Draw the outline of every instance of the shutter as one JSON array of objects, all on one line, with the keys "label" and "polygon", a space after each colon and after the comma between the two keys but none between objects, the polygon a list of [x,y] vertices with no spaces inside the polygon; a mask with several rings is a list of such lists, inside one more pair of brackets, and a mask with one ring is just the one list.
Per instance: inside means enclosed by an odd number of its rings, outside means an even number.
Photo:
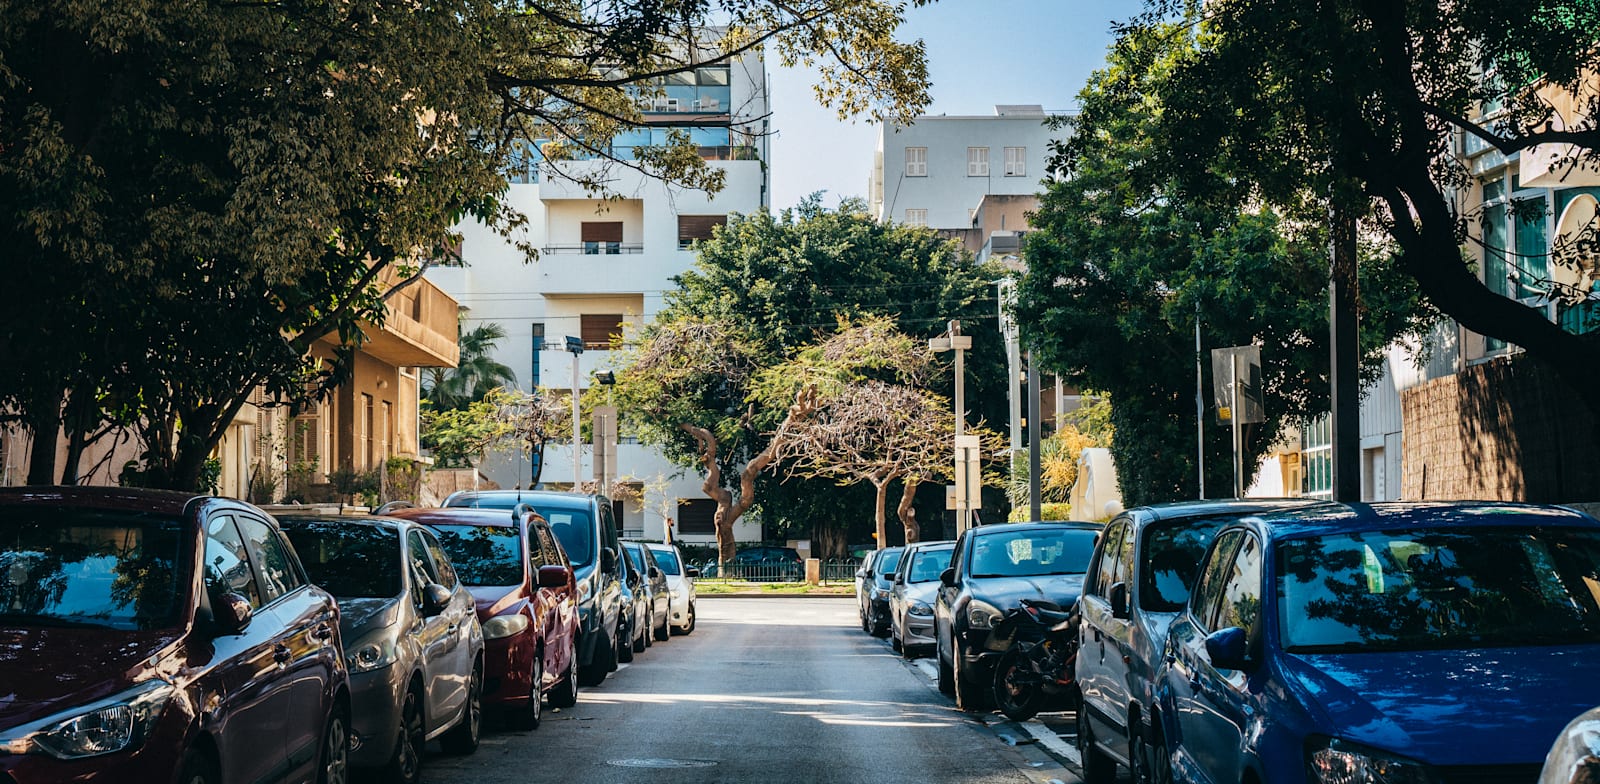
[{"label": "shutter", "polygon": [[612,336],[621,334],[622,315],[600,314],[584,314],[580,316],[581,336],[585,348],[600,349],[609,349]]},{"label": "shutter", "polygon": [[678,517],[677,534],[715,534],[715,523],[716,502],[711,499],[682,499],[678,505]]},{"label": "shutter", "polygon": [[712,238],[715,227],[726,225],[727,215],[680,215],[678,219],[679,225],[679,247],[688,247],[694,240],[708,240]]},{"label": "shutter", "polygon": [[582,222],[581,227],[581,242],[592,242],[621,243],[623,236],[623,224],[619,222]]}]

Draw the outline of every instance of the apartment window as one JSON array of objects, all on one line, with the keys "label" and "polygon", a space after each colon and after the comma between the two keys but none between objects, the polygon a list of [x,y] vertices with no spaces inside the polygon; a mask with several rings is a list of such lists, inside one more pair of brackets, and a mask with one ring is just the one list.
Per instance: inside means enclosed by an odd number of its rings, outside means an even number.
[{"label": "apartment window", "polygon": [[541,353],[545,345],[545,325],[541,322],[531,323],[531,336],[532,340],[531,357],[531,370],[530,383],[532,387],[536,388],[541,385]]},{"label": "apartment window", "polygon": [[981,177],[986,177],[990,175],[989,164],[989,147],[968,147],[967,155],[968,176]]},{"label": "apartment window", "polygon": [[304,464],[308,467],[319,463],[321,434],[319,417],[315,415],[300,415],[292,420],[289,442],[291,451],[290,462]]},{"label": "apartment window", "polygon": [[726,225],[727,215],[679,215],[678,220],[678,246],[680,250],[688,250],[696,240],[711,240],[716,227]]},{"label": "apartment window", "polygon": [[715,534],[715,523],[716,501],[709,499],[681,499],[678,504],[676,532],[680,534]]},{"label": "apartment window", "polygon": [[[1503,176],[1483,182],[1482,232],[1484,255],[1484,283],[1491,291],[1536,307],[1543,307],[1544,283],[1548,280],[1549,228],[1550,213],[1546,190],[1540,189],[1520,189],[1517,176]],[[1485,351],[1494,352],[1509,348],[1508,344],[1496,338],[1486,338]]]},{"label": "apartment window", "polygon": [[395,451],[394,434],[395,424],[393,408],[393,403],[389,401],[382,401],[381,442],[381,456],[385,459],[394,455]]},{"label": "apartment window", "polygon": [[370,468],[375,464],[374,439],[374,429],[376,412],[374,399],[371,395],[361,394],[363,410],[361,415],[362,429],[359,440],[361,453],[364,457],[363,468]]},{"label": "apartment window", "polygon": [[1323,415],[1306,423],[1303,431],[1302,460],[1303,494],[1308,497],[1332,499],[1332,470],[1333,466],[1331,416]]},{"label": "apartment window", "polygon": [[584,314],[580,316],[581,328],[581,336],[585,348],[605,350],[610,348],[612,337],[621,335],[621,327],[623,316],[619,314]]},{"label": "apartment window", "polygon": [[905,177],[927,177],[927,147],[906,147],[905,152]]},{"label": "apartment window", "polygon": [[1004,175],[1010,177],[1026,175],[1026,147],[1004,147]]},{"label": "apartment window", "polygon": [[614,255],[620,253],[623,234],[623,224],[619,222],[582,222],[581,227],[581,238],[584,254],[593,255],[599,254]]},{"label": "apartment window", "polygon": [[907,209],[905,212],[905,224],[911,226],[927,226],[927,209]]}]

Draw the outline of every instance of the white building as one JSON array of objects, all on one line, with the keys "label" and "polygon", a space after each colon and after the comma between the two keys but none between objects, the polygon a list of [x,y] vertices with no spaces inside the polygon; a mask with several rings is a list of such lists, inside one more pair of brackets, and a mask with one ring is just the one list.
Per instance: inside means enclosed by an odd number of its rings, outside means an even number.
[{"label": "white building", "polygon": [[[881,129],[869,186],[869,207],[876,219],[949,230],[971,230],[980,201],[986,196],[1033,196],[1041,191],[1040,181],[1045,178],[1049,139],[1063,134],[1046,127],[1047,113],[1039,105],[997,105],[993,116],[923,116],[907,127],[885,122]],[[1018,230],[1025,226],[988,226],[989,231]]]},{"label": "white building", "polygon": [[[645,115],[649,127],[616,139],[612,153],[626,160],[631,147],[663,142],[669,129],[687,131],[711,165],[726,171],[726,187],[715,195],[675,188],[616,163],[596,160],[534,163],[512,174],[507,202],[528,217],[527,227],[508,240],[477,223],[462,225],[464,266],[431,270],[428,276],[468,308],[466,328],[493,321],[509,335],[498,343],[495,358],[516,371],[518,387],[572,388],[574,354],[565,352],[565,337],[581,338],[586,348],[577,358],[580,389],[590,386],[593,372],[611,369],[610,339],[625,325],[641,326],[660,311],[673,277],[693,265],[689,242],[707,236],[732,213],[752,213],[768,207],[768,96],[764,59],[754,52],[728,64],[707,66],[671,79]],[[654,450],[624,438],[618,449],[618,475],[644,493],[643,503],[618,503],[624,535],[661,540],[668,516],[674,520],[673,536],[684,541],[714,541],[710,518],[715,504],[701,492],[701,474],[676,467]],[[521,455],[499,454],[486,461],[483,473],[503,487],[527,486],[531,469]],[[559,485],[573,482],[573,456],[564,443],[547,449],[541,482]],[[560,174],[606,173],[614,199],[599,198]],[[761,539],[760,523],[741,519],[734,533],[740,541]],[[538,261],[528,264],[515,243],[525,242],[540,250]],[[593,480],[592,455],[584,449],[580,481]]]}]

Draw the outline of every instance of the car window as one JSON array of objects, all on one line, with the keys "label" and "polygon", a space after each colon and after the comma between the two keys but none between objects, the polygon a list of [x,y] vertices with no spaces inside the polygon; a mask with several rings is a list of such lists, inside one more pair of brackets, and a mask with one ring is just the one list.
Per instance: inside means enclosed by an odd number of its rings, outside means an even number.
[{"label": "car window", "polygon": [[264,603],[260,589],[249,561],[249,554],[231,516],[219,514],[212,517],[208,523],[205,551],[205,577],[208,593],[213,596],[229,593],[237,594],[245,599],[254,610]]},{"label": "car window", "polygon": [[517,527],[435,524],[434,528],[460,581],[470,586],[513,586],[523,583],[525,571],[522,538]]},{"label": "car window", "polygon": [[970,541],[970,534],[963,534],[958,539],[954,547],[951,568],[955,570],[956,575],[960,576],[965,573],[968,558],[967,551]]},{"label": "car window", "polygon": [[586,511],[573,509],[563,509],[541,508],[540,513],[546,520],[555,536],[560,542],[571,564],[578,567],[587,565],[594,561],[597,549],[594,540],[594,520]]},{"label": "car window", "polygon": [[424,531],[423,536],[426,543],[431,565],[439,583],[452,591],[457,587],[458,577],[447,555],[436,538]]},{"label": "car window", "polygon": [[1211,625],[1213,629],[1237,627],[1245,630],[1248,639],[1252,639],[1258,629],[1261,610],[1262,550],[1259,540],[1251,535],[1245,535],[1242,539],[1236,555],[1233,559],[1221,591],[1217,614]]},{"label": "car window", "polygon": [[141,512],[88,510],[53,507],[0,506],[0,626],[102,626],[125,630],[164,628],[178,624],[179,585],[185,593],[192,576],[181,559],[184,525],[179,519]]},{"label": "car window", "polygon": [[531,522],[527,529],[527,543],[529,563],[531,567],[530,573],[537,572],[538,568],[551,563],[545,542],[539,535],[540,525],[536,522]]},{"label": "car window", "polygon": [[939,548],[937,549],[919,549],[913,556],[908,569],[904,571],[905,582],[916,583],[924,583],[937,581],[941,573],[949,566],[953,551],[949,548]]},{"label": "car window", "polygon": [[642,575],[646,573],[647,569],[644,560],[643,549],[641,546],[624,543],[623,546],[624,552],[631,568]]},{"label": "car window", "polygon": [[679,575],[681,570],[676,549],[658,548],[650,548],[659,568],[667,575]]},{"label": "car window", "polygon": [[287,548],[271,526],[262,521],[247,516],[236,516],[235,520],[256,568],[259,585],[263,601],[268,604],[281,596],[300,587],[303,583]]},{"label": "car window", "polygon": [[1163,612],[1177,612],[1182,610],[1199,575],[1200,563],[1207,546],[1221,525],[1237,519],[1237,514],[1217,517],[1194,517],[1163,521],[1147,526],[1143,533],[1143,548],[1140,558],[1142,572],[1139,576],[1139,604],[1142,609]]},{"label": "car window", "polygon": [[568,562],[561,547],[548,527],[540,524],[536,529],[538,542],[545,559],[545,565],[554,565],[567,566]]},{"label": "car window", "polygon": [[1120,521],[1112,524],[1101,537],[1097,547],[1094,565],[1095,569],[1088,592],[1094,595],[1103,595],[1114,582],[1117,563],[1116,555],[1120,547],[1121,538],[1128,532],[1127,521]]},{"label": "car window", "polygon": [[1212,548],[1191,602],[1191,614],[1195,623],[1204,631],[1211,631],[1210,620],[1215,614],[1216,607],[1220,600],[1221,590],[1232,562],[1232,557],[1240,538],[1245,534],[1241,531],[1236,530],[1227,532],[1218,537]]},{"label": "car window", "polygon": [[[1124,530],[1118,541],[1117,560],[1114,579],[1118,583],[1130,583],[1134,573],[1134,563],[1135,545],[1134,529],[1133,525],[1125,525]],[[1133,587],[1129,585],[1129,590]]]},{"label": "car window", "polygon": [[419,584],[424,586],[431,583],[442,583],[427,549],[427,544],[419,530],[413,530],[408,533],[408,565]]},{"label": "car window", "polygon": [[904,553],[903,549],[896,548],[892,550],[886,550],[882,557],[882,563],[879,569],[875,570],[877,579],[881,579],[886,575],[895,574],[899,569],[900,563]]},{"label": "car window", "polygon": [[338,598],[382,598],[400,595],[402,578],[399,534],[392,529],[379,526],[317,521],[288,524],[284,529],[311,580]]}]

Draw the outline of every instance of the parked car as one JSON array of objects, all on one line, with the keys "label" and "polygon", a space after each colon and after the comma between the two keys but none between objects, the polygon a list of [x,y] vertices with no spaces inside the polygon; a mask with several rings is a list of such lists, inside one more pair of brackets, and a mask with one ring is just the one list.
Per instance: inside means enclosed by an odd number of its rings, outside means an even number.
[{"label": "parked car", "polygon": [[858,606],[862,630],[874,636],[882,637],[888,635],[891,623],[889,595],[896,568],[899,564],[904,548],[900,547],[889,547],[875,551],[857,572],[856,587]]},{"label": "parked car", "polygon": [[1081,695],[1077,737],[1087,778],[1109,782],[1117,764],[1131,768],[1136,781],[1148,781],[1152,767],[1154,686],[1170,624],[1184,608],[1198,572],[1200,560],[1218,528],[1252,514],[1308,506],[1313,501],[1288,499],[1193,501],[1128,509],[1108,523],[1097,545],[1079,604],[1080,620],[1075,679]]},{"label": "parked car", "polygon": [[1157,698],[1168,751],[1154,756],[1171,765],[1173,778],[1196,782],[1459,781],[1534,782],[1545,752],[1569,718],[1600,702],[1600,682],[1591,676],[1600,638],[1600,523],[1585,514],[1554,507],[1488,503],[1376,504],[1330,504],[1241,520],[1218,531],[1185,611],[1171,626]]},{"label": "parked car", "polygon": [[619,646],[624,644],[618,630],[622,618],[621,547],[610,501],[601,495],[542,491],[499,490],[455,493],[445,499],[445,508],[481,508],[510,510],[522,504],[530,505],[546,520],[567,554],[576,578],[580,625],[578,652],[580,685],[597,686],[617,667]]},{"label": "parked car", "polygon": [[417,523],[392,518],[327,515],[279,515],[279,522],[298,554],[311,581],[336,597],[340,608],[340,637],[344,640],[352,701],[351,766],[382,767],[384,780],[409,784],[420,781],[424,745],[437,737],[447,752],[465,754],[476,750],[479,740],[484,669],[484,642],[472,595],[459,579],[434,534]]},{"label": "parked car", "polygon": [[579,669],[577,656],[578,590],[565,552],[545,520],[536,514],[491,510],[418,508],[392,511],[392,516],[426,525],[434,531],[457,576],[472,594],[485,643],[483,703],[508,713],[514,724],[536,729],[541,721],[544,698],[554,707],[570,707],[576,703]]},{"label": "parked car", "polygon": [[984,710],[991,703],[994,661],[1006,646],[992,643],[990,633],[994,622],[1024,598],[1048,600],[1065,611],[1077,601],[1100,525],[1080,522],[1036,522],[978,526],[965,531],[955,544],[951,567],[943,572],[934,605],[939,690],[955,696],[958,708],[969,711]]},{"label": "parked car", "polygon": [[934,628],[933,607],[942,572],[950,566],[954,542],[945,541],[913,544],[905,548],[901,558],[902,567],[894,572],[890,595],[890,610],[892,647],[908,659],[916,658],[935,647],[936,639]]},{"label": "parked car", "polygon": [[681,552],[675,545],[650,543],[645,546],[650,550],[666,580],[671,598],[671,613],[670,617],[671,633],[686,635],[692,633],[696,624],[696,603],[695,580],[700,574],[699,570],[688,566],[682,557]]},{"label": "parked car", "polygon": [[622,543],[618,565],[622,575],[622,611],[618,629],[619,641],[617,648],[619,662],[631,662],[637,653],[643,652],[651,643],[651,632],[649,622],[651,600],[644,572],[628,557],[626,543]]},{"label": "parked car", "polygon": [[298,559],[271,516],[242,502],[206,496],[130,489],[30,487],[0,490],[0,688],[0,781],[217,782],[344,780],[347,774],[351,702],[334,597],[309,581]]},{"label": "parked car", "polygon": [[739,550],[733,559],[721,564],[708,564],[705,576],[754,581],[778,581],[797,582],[804,578],[804,562],[795,548],[772,546],[753,546]]},{"label": "parked car", "polygon": [[[664,641],[669,638],[671,617],[672,595],[665,573],[661,570],[653,552],[641,542],[623,541],[622,546],[629,561],[644,577],[644,584],[649,600],[646,627],[649,637],[656,641]],[[647,638],[647,645],[653,640]]]},{"label": "parked car", "polygon": [[1571,721],[1553,743],[1543,765],[1538,784],[1593,784],[1600,781],[1600,708],[1592,708]]}]

